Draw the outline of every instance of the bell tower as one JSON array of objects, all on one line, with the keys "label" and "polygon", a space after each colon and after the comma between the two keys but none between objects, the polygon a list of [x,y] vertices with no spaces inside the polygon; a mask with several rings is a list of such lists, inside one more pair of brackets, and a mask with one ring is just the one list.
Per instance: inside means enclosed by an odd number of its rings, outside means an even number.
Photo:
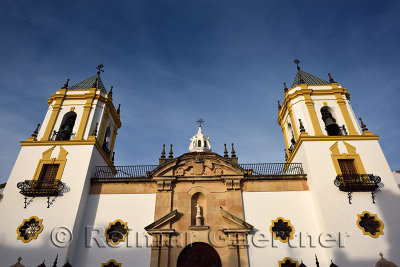
[{"label": "bell tower", "polygon": [[[351,106],[349,91],[340,84],[328,73],[329,82],[302,70],[299,65],[300,61],[296,59],[297,71],[292,85],[289,89],[284,82],[284,98],[282,105],[278,100],[278,117],[277,122],[282,131],[285,145],[285,153],[286,163],[301,163],[305,171],[321,229],[336,233],[350,233],[345,249],[353,254],[343,256],[344,251],[339,248],[327,251],[326,257],[330,258],[340,266],[346,266],[350,264],[345,258],[361,258],[365,255],[378,255],[379,249],[389,244],[394,247],[394,237],[382,235],[380,231],[395,231],[399,222],[387,212],[394,202],[398,203],[400,195],[398,188],[379,143],[379,136],[372,133],[366,126],[360,117],[361,127]],[[365,229],[357,218],[362,218],[366,214],[374,217],[376,227],[372,234]],[[374,239],[369,242],[363,242],[368,235]],[[358,256],[356,251],[361,251]]]},{"label": "bell tower", "polygon": [[[68,259],[72,259],[75,252],[86,202],[89,194],[90,180],[94,173],[95,166],[108,166],[114,168],[113,164],[114,146],[118,129],[121,127],[120,114],[120,108],[116,109],[113,103],[112,88],[107,91],[100,76],[104,65],[99,65],[95,75],[70,87],[69,80],[48,99],[48,109],[40,129],[38,125],[31,136],[21,143],[21,149],[3,192],[4,196],[0,208],[0,214],[7,214],[7,220],[0,221],[0,226],[3,230],[1,238],[0,250],[5,251],[2,261],[10,263],[20,256],[25,255],[24,262],[33,265],[43,261],[50,262],[58,255],[58,262],[63,265]],[[62,226],[67,239],[60,243],[51,233]],[[40,249],[42,253],[31,253],[35,247]]]}]

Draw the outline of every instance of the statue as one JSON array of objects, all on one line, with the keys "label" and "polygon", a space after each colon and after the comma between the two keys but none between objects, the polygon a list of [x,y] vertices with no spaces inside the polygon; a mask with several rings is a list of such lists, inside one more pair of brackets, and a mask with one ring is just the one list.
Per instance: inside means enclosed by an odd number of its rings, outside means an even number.
[{"label": "statue", "polygon": [[198,203],[196,206],[197,211],[196,218],[196,226],[201,226],[202,224],[201,206]]}]

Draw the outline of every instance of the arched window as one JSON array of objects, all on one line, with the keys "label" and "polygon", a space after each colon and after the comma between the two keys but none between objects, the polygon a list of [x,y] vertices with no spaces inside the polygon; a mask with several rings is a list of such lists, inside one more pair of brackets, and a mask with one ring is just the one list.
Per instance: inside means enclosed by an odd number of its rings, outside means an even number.
[{"label": "arched window", "polygon": [[201,147],[201,140],[198,140],[198,147]]},{"label": "arched window", "polygon": [[55,140],[70,140],[75,123],[77,115],[75,112],[71,111],[71,112],[66,113],[63,118],[61,125],[58,132],[55,132]]},{"label": "arched window", "polygon": [[204,141],[204,146],[206,149],[207,145],[207,141]]},{"label": "arched window", "polygon": [[107,155],[108,157],[110,154],[109,145],[111,140],[110,135],[111,135],[110,126],[108,126],[106,130],[102,146],[103,150]]},{"label": "arched window", "polygon": [[333,109],[327,106],[325,106],[321,108],[322,120],[324,121],[326,130],[328,134],[328,135],[333,136],[342,135],[339,127],[333,114],[335,114],[334,113]]}]

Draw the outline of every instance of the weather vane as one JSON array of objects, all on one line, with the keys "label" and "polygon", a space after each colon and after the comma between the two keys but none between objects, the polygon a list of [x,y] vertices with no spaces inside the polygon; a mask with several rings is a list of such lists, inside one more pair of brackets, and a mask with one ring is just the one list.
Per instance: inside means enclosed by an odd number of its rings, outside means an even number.
[{"label": "weather vane", "polygon": [[199,125],[201,127],[204,122],[205,121],[201,118],[196,121]]},{"label": "weather vane", "polygon": [[300,70],[299,64],[300,62],[300,60],[296,59],[295,58],[294,62],[297,66],[297,70]]},{"label": "weather vane", "polygon": [[98,70],[97,74],[100,74],[100,72],[104,72],[105,71],[101,69],[105,66],[102,64],[99,65],[95,68]]}]

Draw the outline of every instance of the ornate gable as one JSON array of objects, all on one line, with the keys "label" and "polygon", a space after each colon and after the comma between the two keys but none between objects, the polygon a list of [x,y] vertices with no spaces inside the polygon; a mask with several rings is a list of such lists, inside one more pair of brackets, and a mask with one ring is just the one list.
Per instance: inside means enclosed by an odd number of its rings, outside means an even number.
[{"label": "ornate gable", "polygon": [[234,176],[244,176],[246,172],[237,164],[214,153],[200,152],[195,152],[191,153],[187,153],[177,158],[171,159],[164,164],[155,169],[149,176],[156,177],[211,177]]}]

